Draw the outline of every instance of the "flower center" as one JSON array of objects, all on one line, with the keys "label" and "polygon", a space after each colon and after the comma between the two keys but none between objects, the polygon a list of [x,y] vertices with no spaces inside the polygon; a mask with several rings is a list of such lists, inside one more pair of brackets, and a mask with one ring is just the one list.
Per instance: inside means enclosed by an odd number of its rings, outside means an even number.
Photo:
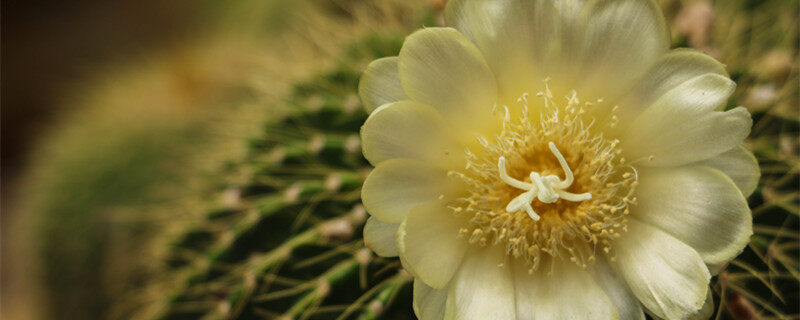
[{"label": "flower center", "polygon": [[[461,178],[469,187],[469,195],[451,202],[450,207],[455,213],[469,218],[469,225],[459,232],[470,243],[476,245],[503,245],[508,255],[527,261],[532,273],[542,264],[565,258],[583,267],[595,260],[597,253],[607,254],[613,261],[612,240],[627,230],[628,206],[637,201],[632,195],[637,182],[637,172],[624,160],[618,141],[602,135],[606,128],[596,124],[595,118],[587,116],[587,108],[604,108],[599,104],[580,103],[576,93],[566,99],[566,104],[558,105],[554,103],[550,91],[537,94],[545,103],[528,108],[527,94],[520,98],[519,117],[514,118],[506,107],[502,131],[492,139],[478,138],[479,147],[466,150],[467,165],[464,170],[451,171],[450,175]],[[588,114],[603,114],[614,119],[615,108],[606,108]],[[604,126],[615,126],[617,121],[604,121]]]},{"label": "flower center", "polygon": [[531,183],[522,182],[509,176],[506,169],[506,160],[503,156],[499,157],[498,164],[498,168],[499,176],[503,182],[513,187],[527,191],[512,199],[507,205],[505,210],[509,212],[514,212],[524,210],[534,221],[540,221],[540,216],[532,209],[531,202],[538,198],[540,202],[549,203],[555,203],[559,198],[574,202],[578,202],[591,199],[592,197],[590,193],[575,194],[565,191],[574,181],[574,176],[566,161],[553,142],[549,142],[549,147],[551,151],[557,158],[565,174],[565,179],[561,181],[557,175],[549,175],[543,177],[535,171],[531,171],[530,176]]}]

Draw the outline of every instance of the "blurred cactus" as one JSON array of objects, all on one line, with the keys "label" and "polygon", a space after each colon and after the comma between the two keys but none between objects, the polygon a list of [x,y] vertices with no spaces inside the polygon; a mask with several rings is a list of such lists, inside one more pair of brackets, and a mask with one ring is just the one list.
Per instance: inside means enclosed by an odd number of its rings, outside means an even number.
[{"label": "blurred cactus", "polygon": [[[133,62],[98,76],[93,88],[75,84],[75,90],[85,93],[69,97],[68,105],[81,105],[79,111],[64,116],[60,124],[49,129],[46,139],[34,154],[31,173],[26,177],[21,208],[35,229],[30,247],[38,256],[40,268],[27,274],[41,282],[44,300],[51,304],[54,315],[42,315],[49,318],[69,314],[70,318],[90,319],[103,312],[114,295],[147,277],[147,261],[133,257],[150,257],[149,240],[156,230],[148,227],[155,218],[165,219],[163,212],[148,211],[144,208],[159,207],[163,210],[180,198],[194,195],[196,179],[187,173],[204,171],[216,154],[228,153],[232,149],[220,144],[226,140],[218,131],[223,124],[227,134],[241,136],[251,124],[231,116],[245,113],[256,97],[244,81],[248,75],[240,69],[256,70],[249,62],[248,51],[230,52],[234,47],[219,43],[197,50],[190,45],[165,52],[158,60]],[[215,59],[219,55],[226,55],[226,60]],[[225,122],[237,122],[234,128]]]}]

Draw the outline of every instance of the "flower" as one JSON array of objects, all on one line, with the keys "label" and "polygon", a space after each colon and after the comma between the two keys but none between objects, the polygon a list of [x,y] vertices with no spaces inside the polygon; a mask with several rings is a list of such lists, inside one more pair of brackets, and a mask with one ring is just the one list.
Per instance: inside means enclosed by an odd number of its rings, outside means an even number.
[{"label": "flower", "polygon": [[752,126],[749,112],[740,107],[724,111],[724,106],[735,86],[720,63],[699,51],[683,49],[669,50],[669,33],[659,8],[652,0],[483,0],[451,0],[445,10],[448,28],[424,28],[407,37],[398,57],[381,58],[367,66],[358,90],[371,114],[360,131],[364,155],[375,167],[363,185],[362,200],[370,216],[364,230],[365,244],[380,256],[399,256],[403,266],[414,276],[414,310],[420,319],[644,319],[644,311],[659,319],[707,318],[713,305],[708,288],[710,277],[742,251],[752,233],[752,216],[745,197],[754,191],[760,174],[754,156],[741,144]]}]

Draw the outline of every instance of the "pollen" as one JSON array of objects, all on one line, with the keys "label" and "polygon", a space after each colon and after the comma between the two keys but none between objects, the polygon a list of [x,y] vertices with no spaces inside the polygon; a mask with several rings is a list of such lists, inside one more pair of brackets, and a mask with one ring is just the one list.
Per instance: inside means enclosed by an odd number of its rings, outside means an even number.
[{"label": "pollen", "polygon": [[[492,139],[478,138],[478,147],[466,150],[467,164],[463,170],[451,171],[450,175],[464,180],[469,187],[468,195],[453,202],[450,207],[455,214],[469,217],[469,225],[460,231],[465,241],[478,246],[503,245],[507,254],[527,262],[531,272],[554,259],[565,259],[585,268],[596,259],[597,253],[613,258],[612,239],[619,237],[627,230],[627,217],[630,205],[636,202],[633,193],[638,176],[637,171],[624,160],[618,140],[603,136],[587,109],[605,107],[602,100],[582,104],[575,92],[564,99],[566,103],[558,105],[548,89],[535,95],[544,102],[530,109],[526,93],[519,99],[519,116],[513,117],[508,108],[504,108],[502,131]],[[616,126],[616,119],[603,125]],[[607,108],[612,114],[612,120],[617,108]]]}]

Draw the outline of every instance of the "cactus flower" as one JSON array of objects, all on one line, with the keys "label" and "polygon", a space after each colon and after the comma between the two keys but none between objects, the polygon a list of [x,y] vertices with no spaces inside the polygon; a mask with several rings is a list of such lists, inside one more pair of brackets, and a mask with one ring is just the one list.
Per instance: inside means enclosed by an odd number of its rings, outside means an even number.
[{"label": "cactus flower", "polygon": [[645,312],[660,320],[707,316],[712,301],[709,294],[709,278],[744,249],[752,232],[752,215],[745,198],[755,189],[759,178],[758,162],[742,143],[749,133],[752,120],[746,108],[724,108],[735,86],[721,64],[706,54],[688,49],[669,50],[669,33],[660,9],[654,0],[451,0],[444,13],[448,27],[420,29],[407,37],[398,56],[372,61],[361,78],[359,93],[370,114],[360,131],[364,156],[375,166],[362,187],[362,201],[370,216],[364,231],[366,245],[380,256],[397,257],[414,278],[414,310],[419,319],[645,319]]}]

